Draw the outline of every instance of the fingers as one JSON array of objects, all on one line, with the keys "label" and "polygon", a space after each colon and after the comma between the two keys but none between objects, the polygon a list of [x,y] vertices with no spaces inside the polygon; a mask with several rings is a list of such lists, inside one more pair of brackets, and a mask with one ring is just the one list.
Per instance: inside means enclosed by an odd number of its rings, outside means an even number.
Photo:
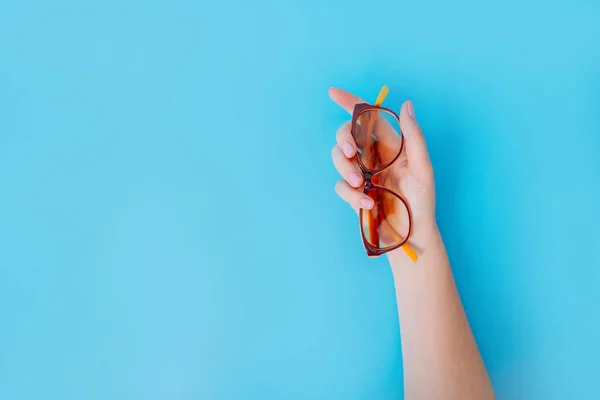
[{"label": "fingers", "polygon": [[349,92],[336,88],[331,87],[328,92],[332,100],[345,109],[348,113],[352,115],[355,105],[361,103],[367,103],[366,101],[355,95]]},{"label": "fingers", "polygon": [[338,145],[335,145],[332,150],[332,157],[334,165],[336,169],[345,180],[352,186],[356,188],[361,186],[363,183],[363,177],[355,163],[351,159],[347,158]]},{"label": "fingers", "polygon": [[352,187],[345,180],[341,180],[336,183],[335,189],[336,193],[345,201],[352,206],[356,210],[361,209],[371,209],[373,206],[373,200],[358,189]]},{"label": "fingers", "polygon": [[338,145],[343,152],[346,157],[349,158],[353,157],[356,153],[356,145],[351,133],[351,123],[352,122],[348,121],[338,129],[336,136],[336,140]]},{"label": "fingers", "polygon": [[419,179],[429,179],[433,173],[424,137],[420,128],[414,116],[414,110],[412,102],[410,100],[403,103],[400,113],[400,123],[405,142],[406,151],[409,167],[414,175]]},{"label": "fingers", "polygon": [[[414,116],[414,109],[411,101],[407,101],[403,105],[400,112],[400,125],[404,138],[408,163],[412,173],[419,179],[425,180],[432,178],[433,172],[426,145],[422,132]],[[349,113],[352,114],[356,104],[361,103],[366,103],[366,101],[353,94],[338,88],[329,88],[329,94],[332,99]],[[356,144],[352,137],[350,130],[350,125],[346,124],[338,131],[337,138],[338,145],[349,158],[356,154]],[[378,139],[384,144],[392,143],[399,138],[387,122],[383,121],[382,127],[378,131]]]}]

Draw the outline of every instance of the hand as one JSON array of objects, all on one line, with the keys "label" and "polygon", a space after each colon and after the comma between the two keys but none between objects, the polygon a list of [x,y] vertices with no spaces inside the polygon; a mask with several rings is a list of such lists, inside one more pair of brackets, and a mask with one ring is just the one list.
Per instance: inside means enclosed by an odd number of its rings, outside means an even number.
[{"label": "hand", "polygon": [[[408,242],[419,251],[425,247],[431,238],[432,233],[437,232],[437,227],[435,217],[435,192],[433,171],[422,132],[414,116],[414,109],[411,101],[406,101],[402,106],[399,114],[400,118],[400,125],[404,139],[404,148],[398,159],[389,167],[381,173],[380,184],[392,190],[400,195],[407,201],[412,213],[413,230]],[[359,208],[368,209],[373,208],[373,200],[363,193],[364,179],[355,159],[356,151],[356,144],[351,133],[351,120],[339,127],[336,137],[337,144],[332,148],[332,156],[335,167],[344,179],[337,182],[335,189],[338,195],[358,212]],[[352,115],[355,104],[367,102],[352,94],[341,89],[331,88],[328,93],[334,101]]]}]

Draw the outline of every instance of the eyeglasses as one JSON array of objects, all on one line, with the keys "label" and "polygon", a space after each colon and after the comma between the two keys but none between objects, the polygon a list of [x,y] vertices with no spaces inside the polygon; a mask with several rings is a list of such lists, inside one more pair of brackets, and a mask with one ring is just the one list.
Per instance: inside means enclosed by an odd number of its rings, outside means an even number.
[{"label": "eyeglasses", "polygon": [[398,194],[386,187],[390,185],[389,167],[399,158],[404,146],[404,142],[398,115],[392,111],[381,106],[388,93],[388,88],[384,84],[374,105],[364,103],[355,105],[353,112],[351,131],[357,147],[356,159],[363,174],[365,184],[364,193],[374,201],[374,205],[370,210],[360,209],[359,218],[361,233],[366,252],[369,257],[377,257],[383,254],[401,247],[414,262],[418,259],[418,255],[407,243],[412,230],[412,220],[411,213],[408,203]]}]

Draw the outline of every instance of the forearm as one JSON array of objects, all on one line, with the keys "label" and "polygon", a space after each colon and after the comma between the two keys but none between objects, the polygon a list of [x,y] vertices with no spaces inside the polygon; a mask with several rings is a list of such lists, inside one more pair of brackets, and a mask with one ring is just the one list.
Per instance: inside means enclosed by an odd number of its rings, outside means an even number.
[{"label": "forearm", "polygon": [[429,243],[422,251],[418,263],[413,263],[403,254],[397,251],[389,254],[395,283],[401,334],[406,398],[410,400],[421,399],[458,399],[465,400],[474,399],[481,400],[494,398],[490,381],[462,306],[453,278],[445,248],[439,233],[436,228]]}]

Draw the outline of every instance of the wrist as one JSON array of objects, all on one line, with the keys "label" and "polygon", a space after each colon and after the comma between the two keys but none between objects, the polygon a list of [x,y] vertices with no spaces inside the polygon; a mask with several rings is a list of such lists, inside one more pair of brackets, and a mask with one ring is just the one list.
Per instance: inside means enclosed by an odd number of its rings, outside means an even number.
[{"label": "wrist", "polygon": [[422,228],[414,231],[408,242],[413,249],[417,252],[418,258],[416,262],[411,260],[402,248],[399,248],[387,253],[388,259],[393,269],[400,268],[405,265],[418,265],[425,259],[430,258],[432,254],[439,254],[441,250],[442,252],[445,251],[443,241],[439,230],[436,223],[426,227],[422,226]]}]

